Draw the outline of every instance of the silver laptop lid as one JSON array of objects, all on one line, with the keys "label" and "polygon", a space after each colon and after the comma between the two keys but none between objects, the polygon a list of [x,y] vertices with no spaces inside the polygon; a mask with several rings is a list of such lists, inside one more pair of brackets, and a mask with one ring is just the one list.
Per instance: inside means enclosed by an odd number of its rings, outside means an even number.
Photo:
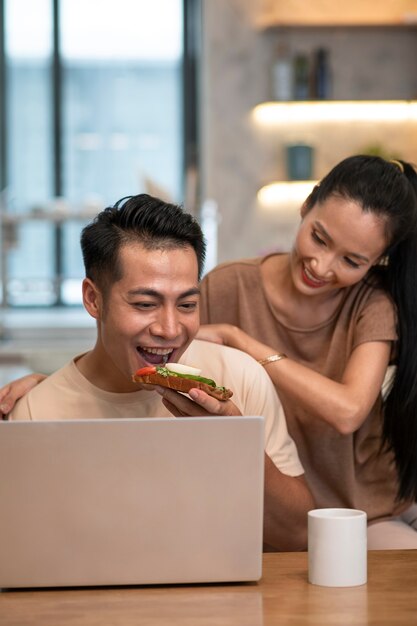
[{"label": "silver laptop lid", "polygon": [[210,582],[258,580],[261,575],[263,504],[263,472],[264,450],[263,417],[202,417],[198,418],[171,418],[96,420],[57,422],[0,422],[0,498],[2,509],[0,520],[0,587],[66,586]]}]

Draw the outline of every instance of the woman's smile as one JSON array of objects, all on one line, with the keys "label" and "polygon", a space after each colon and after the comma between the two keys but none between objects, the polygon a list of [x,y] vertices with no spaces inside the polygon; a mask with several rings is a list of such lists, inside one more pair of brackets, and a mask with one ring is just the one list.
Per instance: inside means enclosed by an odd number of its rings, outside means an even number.
[{"label": "woman's smile", "polygon": [[320,288],[328,284],[330,282],[325,280],[317,278],[308,268],[305,264],[303,264],[301,270],[302,279],[306,285],[310,287],[315,289]]}]

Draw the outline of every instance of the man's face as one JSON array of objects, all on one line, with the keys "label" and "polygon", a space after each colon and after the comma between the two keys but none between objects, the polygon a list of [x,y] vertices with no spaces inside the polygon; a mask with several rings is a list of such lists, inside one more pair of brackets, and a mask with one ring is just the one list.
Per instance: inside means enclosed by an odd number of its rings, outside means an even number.
[{"label": "man's face", "polygon": [[97,345],[94,351],[98,357],[95,364],[101,371],[100,379],[109,380],[109,390],[117,391],[138,390],[140,386],[131,382],[131,375],[140,367],[177,361],[193,339],[199,329],[199,293],[197,257],[192,247],[158,250],[146,250],[140,243],[124,245],[120,250],[119,255],[122,273],[122,278],[111,286],[104,299],[98,293],[99,311],[97,315],[98,331]]}]

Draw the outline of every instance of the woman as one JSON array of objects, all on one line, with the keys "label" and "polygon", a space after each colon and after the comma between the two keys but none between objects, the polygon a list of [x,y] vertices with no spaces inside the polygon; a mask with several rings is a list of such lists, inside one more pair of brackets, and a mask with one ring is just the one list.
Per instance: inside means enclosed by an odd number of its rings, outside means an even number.
[{"label": "woman", "polygon": [[[301,222],[291,252],[223,264],[208,274],[202,282],[202,323],[199,338],[224,343],[249,353],[266,368],[282,400],[291,434],[296,442],[317,506],[361,508],[367,511],[370,524],[368,540],[371,548],[417,548],[417,533],[400,516],[417,497],[417,292],[415,280],[417,265],[417,175],[413,167],[402,161],[386,161],[378,157],[354,156],[343,160],[316,186],[301,208]],[[396,366],[384,400],[380,391],[388,366],[394,362]]]}]

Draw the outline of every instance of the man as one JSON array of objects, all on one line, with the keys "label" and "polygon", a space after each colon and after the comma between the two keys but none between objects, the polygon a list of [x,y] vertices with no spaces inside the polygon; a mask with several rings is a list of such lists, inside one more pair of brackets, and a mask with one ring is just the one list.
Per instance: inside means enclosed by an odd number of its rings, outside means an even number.
[{"label": "man", "polygon": [[[313,505],[293,441],[289,438],[284,416],[273,386],[263,368],[247,355],[230,348],[193,340],[199,328],[199,285],[205,254],[204,238],[196,220],[176,206],[144,194],[119,201],[116,205],[101,212],[82,232],[81,243],[86,274],[82,287],[84,307],[97,322],[97,339],[93,349],[75,358],[20,399],[8,417],[13,420],[130,417],[213,415],[265,415],[266,427],[264,540],[267,546],[282,550],[304,549],[306,545],[306,513]],[[201,390],[191,389],[188,397],[160,386],[152,390],[132,381],[132,373],[141,367],[165,364],[168,360],[202,368],[202,374],[233,390],[233,401],[220,401]]]}]

